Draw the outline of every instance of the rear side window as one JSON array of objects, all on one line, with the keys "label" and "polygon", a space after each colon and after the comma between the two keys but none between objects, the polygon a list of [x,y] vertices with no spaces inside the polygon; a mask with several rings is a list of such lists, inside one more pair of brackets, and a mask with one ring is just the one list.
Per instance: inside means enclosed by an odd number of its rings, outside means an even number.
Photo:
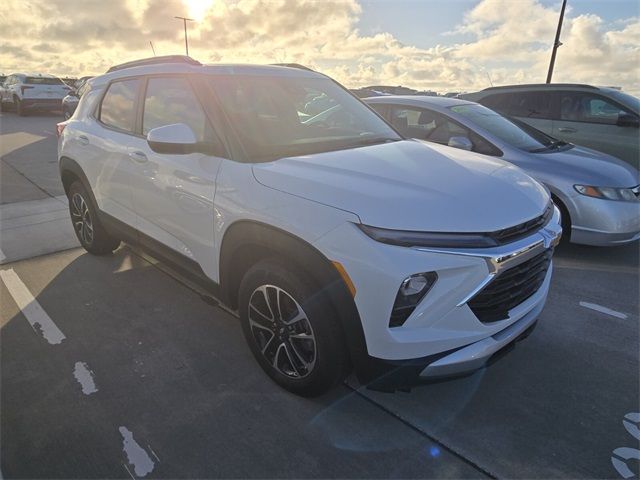
[{"label": "rear side window", "polygon": [[551,108],[550,95],[544,92],[513,92],[508,93],[492,95],[484,99],[479,102],[487,107],[509,116],[528,118],[552,119]]},{"label": "rear side window", "polygon": [[193,91],[188,81],[183,78],[170,77],[166,78],[152,78],[148,80],[144,104],[143,127],[143,134],[146,135],[151,129],[172,124],[183,123],[189,126],[195,134],[198,141],[203,142],[211,139],[212,133],[203,109]]},{"label": "rear side window", "polygon": [[58,78],[38,77],[26,77],[24,84],[37,85],[63,85],[62,80]]},{"label": "rear side window", "polygon": [[135,119],[136,115],[135,108],[135,99],[139,84],[139,79],[130,79],[132,80],[119,81],[113,82],[109,87],[102,101],[100,112],[100,121],[106,125],[125,131],[134,132]]}]

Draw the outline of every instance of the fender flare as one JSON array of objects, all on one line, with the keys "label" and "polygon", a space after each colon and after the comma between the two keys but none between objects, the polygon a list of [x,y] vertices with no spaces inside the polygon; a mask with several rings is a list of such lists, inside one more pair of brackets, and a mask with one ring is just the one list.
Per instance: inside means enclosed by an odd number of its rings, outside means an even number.
[{"label": "fender flare", "polygon": [[368,353],[361,321],[355,302],[342,278],[329,259],[316,248],[304,240],[278,228],[260,222],[243,220],[228,226],[221,243],[219,263],[220,281],[222,301],[233,309],[237,309],[239,285],[244,274],[255,262],[270,256],[277,256],[293,263],[305,270],[315,283],[322,288],[334,307],[340,323],[352,363],[360,379],[367,381],[370,377],[373,362]]}]

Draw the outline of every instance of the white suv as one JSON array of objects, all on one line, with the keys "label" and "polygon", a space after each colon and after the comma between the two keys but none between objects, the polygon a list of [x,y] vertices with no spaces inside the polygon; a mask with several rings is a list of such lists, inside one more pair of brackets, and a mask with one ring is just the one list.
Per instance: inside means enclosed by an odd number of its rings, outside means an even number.
[{"label": "white suv", "polygon": [[[80,242],[92,254],[109,254],[124,240],[140,244],[210,289],[211,294],[239,315],[246,340],[259,364],[272,379],[286,389],[302,395],[316,395],[334,386],[353,367],[363,383],[389,372],[409,373],[423,379],[460,374],[482,367],[491,355],[529,332],[545,303],[551,276],[551,255],[560,235],[559,214],[544,188],[513,165],[461,150],[404,139],[368,107],[329,77],[303,69],[278,66],[204,65],[186,56],[142,60],[121,65],[90,81],[73,118],[58,125],[60,174],[69,199],[71,218]],[[314,121],[305,107],[321,96],[329,108],[340,104],[343,114],[329,123]],[[380,388],[393,388],[399,373],[375,384]]]},{"label": "white suv", "polygon": [[37,74],[18,74],[9,75],[0,89],[0,107],[3,109],[10,105],[13,107],[18,115],[23,116],[30,110],[59,110],[62,105],[62,99],[71,91],[71,87],[67,86],[60,78],[51,75]]}]

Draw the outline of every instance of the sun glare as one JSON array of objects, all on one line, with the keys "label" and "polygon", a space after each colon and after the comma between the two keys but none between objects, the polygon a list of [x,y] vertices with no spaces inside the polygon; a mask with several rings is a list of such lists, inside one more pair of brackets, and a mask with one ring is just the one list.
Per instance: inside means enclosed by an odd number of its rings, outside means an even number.
[{"label": "sun glare", "polygon": [[189,16],[197,20],[201,20],[204,18],[207,11],[213,4],[215,0],[185,0],[189,11]]}]

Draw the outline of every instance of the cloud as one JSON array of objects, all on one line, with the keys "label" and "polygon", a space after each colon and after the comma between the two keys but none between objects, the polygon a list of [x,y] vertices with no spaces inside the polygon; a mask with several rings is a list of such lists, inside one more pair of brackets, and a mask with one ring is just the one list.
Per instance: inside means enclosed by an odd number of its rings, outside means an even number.
[{"label": "cloud", "polygon": [[[496,84],[544,81],[559,11],[536,0],[483,0],[463,15],[455,30],[471,40],[462,43],[423,48],[404,44],[387,31],[366,35],[358,31],[358,20],[362,10],[357,0],[215,0],[196,22],[189,25],[190,50],[193,56],[205,62],[299,62],[323,71],[348,86],[389,84],[441,91],[472,90],[488,86],[489,78]],[[173,15],[189,15],[188,0],[86,0],[74,7],[65,0],[6,0],[0,15],[0,30],[4,33],[0,55],[0,72],[46,70],[59,75],[99,74],[113,64],[151,55],[149,41],[153,41],[157,54],[182,53],[182,28]],[[640,62],[640,22],[639,18],[608,24],[595,15],[573,16],[569,8],[565,21],[554,80],[622,86],[637,95],[640,91],[637,66]]]}]

